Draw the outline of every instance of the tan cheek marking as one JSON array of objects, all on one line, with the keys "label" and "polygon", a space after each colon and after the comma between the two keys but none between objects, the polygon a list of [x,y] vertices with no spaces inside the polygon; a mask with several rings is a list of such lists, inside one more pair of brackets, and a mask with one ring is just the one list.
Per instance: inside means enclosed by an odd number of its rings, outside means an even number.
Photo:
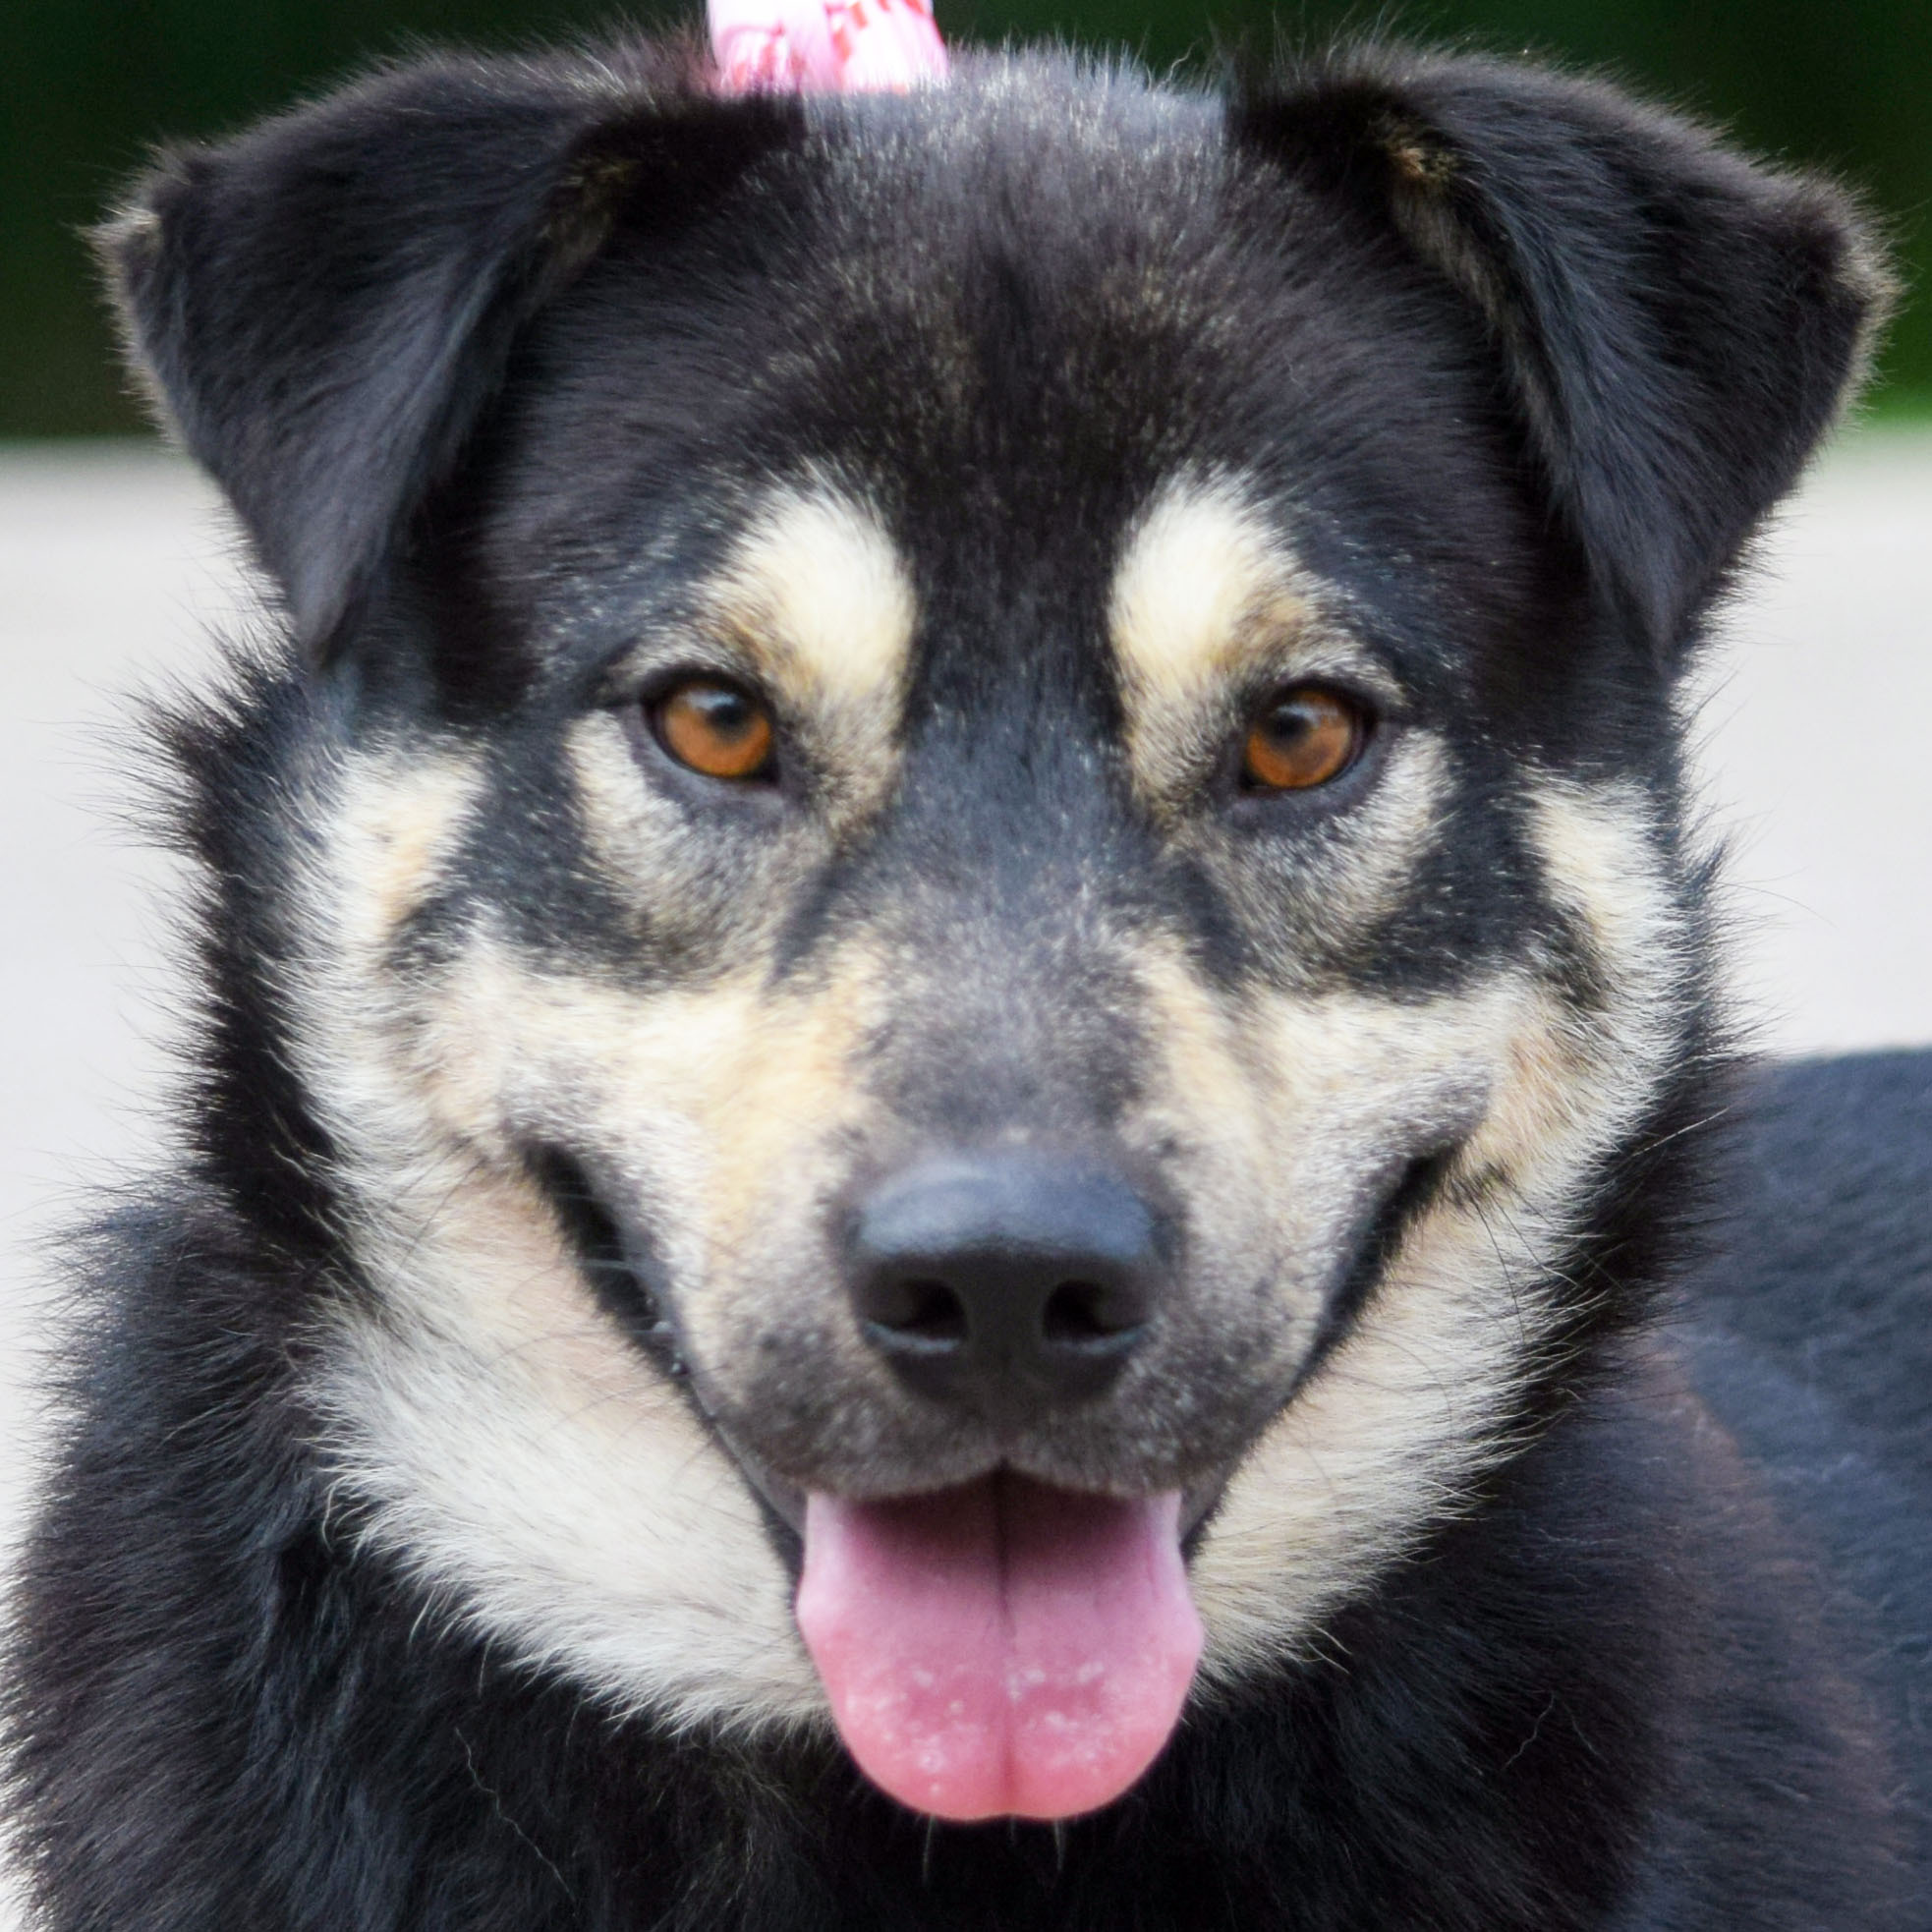
[{"label": "tan cheek marking", "polygon": [[792,1626],[789,1584],[741,1477],[684,1401],[593,1308],[545,1209],[519,1178],[486,1170],[443,1170],[433,1221],[365,1235],[365,1260],[378,1265],[391,1312],[383,1322],[345,1321],[332,1338],[310,1395],[329,1424],[325,1449],[337,1486],[362,1504],[367,1534],[409,1568],[444,1617],[535,1663],[562,1665],[614,1707],[746,1727],[805,1721],[823,1709],[822,1693]]},{"label": "tan cheek marking", "polygon": [[[712,1151],[706,1219],[713,1253],[723,1259],[772,1249],[775,1231],[780,1253],[814,1231],[819,1208],[846,1176],[851,1149],[881,1117],[880,1105],[864,1091],[852,1072],[856,1049],[877,1024],[883,1004],[883,963],[860,942],[847,942],[829,963],[819,986],[781,999],[762,1001],[741,1035],[738,1051],[710,1095],[704,1132]],[[770,1306],[771,1276],[731,1267],[704,1270],[686,1303],[693,1339],[718,1363],[736,1366],[743,1333],[786,1311]],[[802,1223],[800,1235],[783,1240],[787,1222]]]},{"label": "tan cheek marking", "polygon": [[[1284,1327],[1278,1340],[1284,1371],[1310,1343],[1337,1252],[1362,1208],[1361,1181],[1394,1158],[1424,1154],[1478,1116],[1525,1003],[1521,982],[1504,979],[1468,995],[1417,1005],[1354,994],[1212,994],[1183,958],[1142,960],[1163,1055],[1160,1100],[1133,1123],[1134,1138],[1183,1151],[1172,1158],[1193,1214],[1212,1228],[1220,1287],[1198,1283],[1196,1291],[1246,1296],[1256,1276],[1266,1273]],[[1439,1369],[1443,1351],[1424,1335],[1394,1342],[1395,1369],[1385,1393],[1367,1397],[1364,1421],[1343,1404],[1338,1417],[1318,1416],[1301,1459],[1258,1448],[1257,1476],[1237,1475],[1196,1564],[1196,1594],[1211,1631],[1210,1660],[1251,1656],[1250,1624],[1303,1628],[1305,1607],[1297,1594],[1354,1562],[1348,1539],[1362,1532],[1356,1517],[1388,1509],[1386,1494],[1367,1495],[1338,1528],[1328,1513],[1335,1497],[1315,1473],[1335,1450],[1346,1465],[1360,1428],[1373,1450],[1427,1435],[1442,1406],[1405,1421],[1405,1405]],[[1297,1400],[1297,1415],[1328,1399],[1317,1387]],[[1357,1487],[1373,1489],[1381,1467],[1363,1471]]]},{"label": "tan cheek marking", "polygon": [[1409,1234],[1356,1329],[1325,1369],[1257,1445],[1231,1482],[1193,1567],[1193,1589],[1208,1631],[1206,1679],[1223,1683],[1275,1656],[1320,1652],[1324,1619],[1472,1493],[1477,1476],[1511,1448],[1501,1432],[1510,1398],[1552,1335],[1556,1312],[1543,1287],[1552,1251],[1570,1228],[1578,1186],[1645,1115],[1676,1053],[1684,960],[1643,800],[1621,787],[1588,791],[1542,779],[1531,784],[1534,819],[1553,895],[1583,922],[1614,996],[1606,1010],[1580,1013],[1545,978],[1538,960],[1484,989],[1411,1008],[1376,1001],[1284,1003],[1277,1015],[1275,1063],[1302,1089],[1296,1103],[1339,1141],[1374,1133],[1378,1119],[1438,1085],[1445,1106],[1473,1088],[1485,1090],[1479,1120],[1464,1144],[1457,1174],[1489,1185],[1448,1190]]},{"label": "tan cheek marking", "polygon": [[1530,784],[1530,829],[1544,868],[1546,889],[1560,906],[1582,921],[1590,943],[1603,961],[1649,984],[1658,982],[1661,972],[1674,981],[1684,951],[1673,906],[1658,874],[1653,810],[1637,786],[1619,781],[1589,788],[1550,778]]},{"label": "tan cheek marking", "polygon": [[1473,1117],[1506,1060],[1528,996],[1520,977],[1506,974],[1467,993],[1413,1003],[1344,992],[1311,996],[1261,992],[1219,1001],[1179,953],[1149,948],[1139,961],[1165,1046],[1165,1104],[1174,1124],[1263,1169],[1278,1168],[1293,1149],[1328,1145],[1348,1168],[1398,1128],[1427,1134]]},{"label": "tan cheek marking", "polygon": [[345,1193],[352,1201],[371,1191],[378,1199],[394,1173],[406,1173],[424,1158],[420,1101],[406,1089],[409,1038],[423,990],[393,973],[389,955],[398,934],[430,893],[483,786],[481,761],[446,749],[402,746],[348,756],[333,771],[326,795],[305,803],[305,810],[327,820],[320,847],[298,867],[292,897],[298,920],[296,959],[282,970],[290,986],[291,1046],[315,1110],[336,1146]]},{"label": "tan cheek marking", "polygon": [[392,934],[432,884],[481,782],[462,759],[354,760],[332,797],[334,827],[299,886],[307,910],[294,1009],[307,1017],[294,1051],[338,1149],[338,1174],[358,1262],[383,1297],[382,1317],[346,1313],[324,1336],[308,1384],[339,1499],[360,1504],[362,1530],[415,1573],[435,1613],[537,1666],[560,1666],[613,1706],[742,1728],[808,1721],[824,1702],[789,1615],[789,1584],[736,1466],[596,1307],[548,1211],[520,1171],[517,1139],[531,1125],[582,1126],[577,1100],[596,1106],[602,1064],[628,1056],[626,1105],[644,1109],[627,1134],[615,1109],[589,1122],[647,1160],[660,1151],[669,1186],[684,1199],[706,1170],[691,1128],[635,1087],[687,1081],[726,1053],[742,1030],[744,991],[685,998],[654,1017],[612,990],[548,982],[477,931],[456,966],[430,980],[395,978],[386,962]]},{"label": "tan cheek marking", "polygon": [[865,948],[848,942],[810,989],[775,994],[762,973],[746,972],[710,987],[640,996],[585,980],[534,973],[500,945],[474,943],[434,1021],[417,1031],[412,1050],[441,1135],[502,1161],[511,1157],[501,1123],[528,1137],[553,1133],[575,1146],[592,1137],[614,1172],[627,1176],[649,1200],[680,1290],[680,1313],[695,1352],[727,1376],[741,1331],[768,1315],[758,1299],[762,1277],[744,1263],[763,1246],[792,1246],[811,1233],[817,1204],[842,1174],[844,1136],[872,1118],[876,1107],[850,1075],[852,1050],[877,1017],[883,968]]},{"label": "tan cheek marking", "polygon": [[1205,985],[1193,963],[1171,943],[1147,943],[1136,949],[1135,966],[1151,1016],[1147,1032],[1160,1073],[1145,1083],[1146,1102],[1127,1126],[1130,1137],[1184,1172],[1191,1213],[1215,1231],[1217,1245],[1231,1246],[1254,1218],[1256,1188],[1270,1166],[1270,1108],[1266,1075],[1257,1068],[1237,1011]]},{"label": "tan cheek marking", "polygon": [[451,972],[398,1008],[378,998],[337,1002],[329,1082],[345,1128],[345,1171],[363,1216],[354,1237],[362,1264],[384,1290],[385,1318],[342,1323],[312,1387],[339,1483],[366,1507],[369,1534],[413,1569],[441,1611],[535,1662],[558,1661],[615,1705],[738,1727],[803,1722],[823,1710],[823,1698],[789,1618],[789,1585],[739,1472],[686,1406],[595,1306],[545,1206],[519,1170],[519,1143],[553,1131],[570,1146],[593,1145],[668,1210],[668,1260],[695,1293],[696,1342],[740,1311],[730,1291],[746,1241],[808,1208],[817,1138],[836,1120],[840,1055],[862,1001],[857,968],[805,996],[775,999],[760,975],[651,997],[539,969],[484,933],[474,933]]},{"label": "tan cheek marking", "polygon": [[[1319,1651],[1321,1621],[1453,1506],[1497,1451],[1495,1420],[1515,1386],[1545,1310],[1516,1296],[1514,1275],[1529,1275],[1520,1225],[1498,1227],[1468,1206],[1440,1206],[1412,1230],[1361,1322],[1329,1364],[1256,1446],[1228,1487],[1192,1570],[1195,1597],[1208,1631],[1207,1677],[1223,1682],[1272,1657]],[[1330,1143],[1329,1163],[1360,1172],[1391,1123],[1468,1110],[1491,1079],[1506,1085],[1522,1030],[1538,1028],[1539,995],[1519,982],[1499,982],[1469,998],[1442,999],[1420,1010],[1355,997],[1278,1011],[1277,1051],[1304,1142],[1313,1134]],[[1301,1164],[1321,1167],[1321,1154],[1304,1146]]]},{"label": "tan cheek marking", "polygon": [[352,759],[347,766],[327,863],[336,917],[335,940],[380,950],[424,903],[441,867],[452,852],[483,786],[481,763],[474,755],[439,750]]}]

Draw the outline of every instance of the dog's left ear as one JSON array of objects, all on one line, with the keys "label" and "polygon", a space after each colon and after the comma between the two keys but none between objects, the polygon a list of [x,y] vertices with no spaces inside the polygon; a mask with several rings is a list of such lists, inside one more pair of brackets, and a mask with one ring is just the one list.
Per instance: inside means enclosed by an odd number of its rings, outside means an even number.
[{"label": "dog's left ear", "polygon": [[138,185],[132,204],[99,238],[136,362],[182,439],[221,483],[284,594],[299,639],[313,656],[326,657],[408,534],[415,506],[451,472],[497,391],[520,330],[624,222],[660,238],[702,219],[739,177],[797,131],[798,107],[772,96],[721,101],[691,81],[676,49],[638,44],[598,59],[500,60],[434,57],[379,75],[217,146],[173,151]]},{"label": "dog's left ear", "polygon": [[1385,223],[1481,313],[1522,436],[1555,509],[1579,544],[1600,594],[1664,655],[1692,629],[1758,521],[1790,486],[1861,373],[1892,290],[1878,246],[1844,195],[1824,182],[1752,167],[1681,121],[1639,107],[1609,88],[1505,64],[1370,50],[1334,58],[1250,91],[1232,109],[1235,141],[1269,155],[1317,192],[1345,196],[1368,219]]}]

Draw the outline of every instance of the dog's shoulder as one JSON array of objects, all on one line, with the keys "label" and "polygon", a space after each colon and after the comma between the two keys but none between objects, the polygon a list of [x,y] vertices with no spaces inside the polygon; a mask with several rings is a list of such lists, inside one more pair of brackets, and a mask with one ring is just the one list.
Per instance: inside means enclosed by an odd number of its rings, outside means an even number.
[{"label": "dog's shoulder", "polygon": [[1720,1242],[1693,1285],[1692,1314],[1730,1333],[1821,1403],[1843,1412],[1923,1481],[1932,1482],[1932,1051],[1880,1052],[1803,1061],[1761,1072],[1744,1093],[1727,1175]]},{"label": "dog's shoulder", "polygon": [[1759,1474],[1799,1562],[1822,1572],[1824,1605],[1890,1738],[1896,1774],[1914,1795],[1902,1811],[1915,1820],[1920,1855],[1932,1857],[1932,1748],[1920,1714],[1932,1697],[1932,1659],[1921,1609],[1932,1596],[1932,1051],[1884,1052],[1803,1061],[1760,1072],[1741,1097],[1713,1244],[1688,1285],[1680,1334],[1697,1392]]}]

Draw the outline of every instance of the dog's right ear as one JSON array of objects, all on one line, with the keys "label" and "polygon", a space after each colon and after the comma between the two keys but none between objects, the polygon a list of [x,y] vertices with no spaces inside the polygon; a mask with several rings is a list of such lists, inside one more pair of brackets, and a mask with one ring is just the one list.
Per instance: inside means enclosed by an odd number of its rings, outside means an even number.
[{"label": "dog's right ear", "polygon": [[638,47],[597,63],[434,59],[391,72],[265,124],[226,145],[168,153],[100,238],[136,360],[186,446],[219,481],[283,593],[301,644],[322,658],[366,598],[426,493],[448,475],[499,384],[518,331],[591,257],[619,219],[674,230],[799,128],[797,103],[769,95],[721,100],[699,89],[677,52]]}]

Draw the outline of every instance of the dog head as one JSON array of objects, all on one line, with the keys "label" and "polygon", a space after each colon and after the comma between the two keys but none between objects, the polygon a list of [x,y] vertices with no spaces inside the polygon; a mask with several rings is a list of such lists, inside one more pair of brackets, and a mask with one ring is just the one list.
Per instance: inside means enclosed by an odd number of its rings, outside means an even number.
[{"label": "dog head", "polygon": [[185,441],[224,484],[283,597],[296,656],[254,883],[274,936],[239,968],[297,1086],[349,1265],[312,1312],[309,1386],[320,1448],[366,1526],[446,1608],[626,1706],[750,1726],[833,1712],[860,1762],[906,1801],[947,1816],[1083,1811],[1122,1790],[1166,1737],[1204,1643],[1211,1682],[1312,1644],[1324,1619],[1471,1497],[1594,1334],[1636,1313],[1638,1267],[1606,1259],[1620,1189],[1690,1109],[1706,1037],[1703,913],[1680,834],[1674,676],[1744,542],[1834,415],[1883,297],[1879,270],[1842,203],[1590,86],[1487,64],[1355,55],[1228,102],[1036,58],[986,63],[911,97],[713,100],[636,49],[599,61],[423,64],[158,169],[109,241],[136,345]]}]

